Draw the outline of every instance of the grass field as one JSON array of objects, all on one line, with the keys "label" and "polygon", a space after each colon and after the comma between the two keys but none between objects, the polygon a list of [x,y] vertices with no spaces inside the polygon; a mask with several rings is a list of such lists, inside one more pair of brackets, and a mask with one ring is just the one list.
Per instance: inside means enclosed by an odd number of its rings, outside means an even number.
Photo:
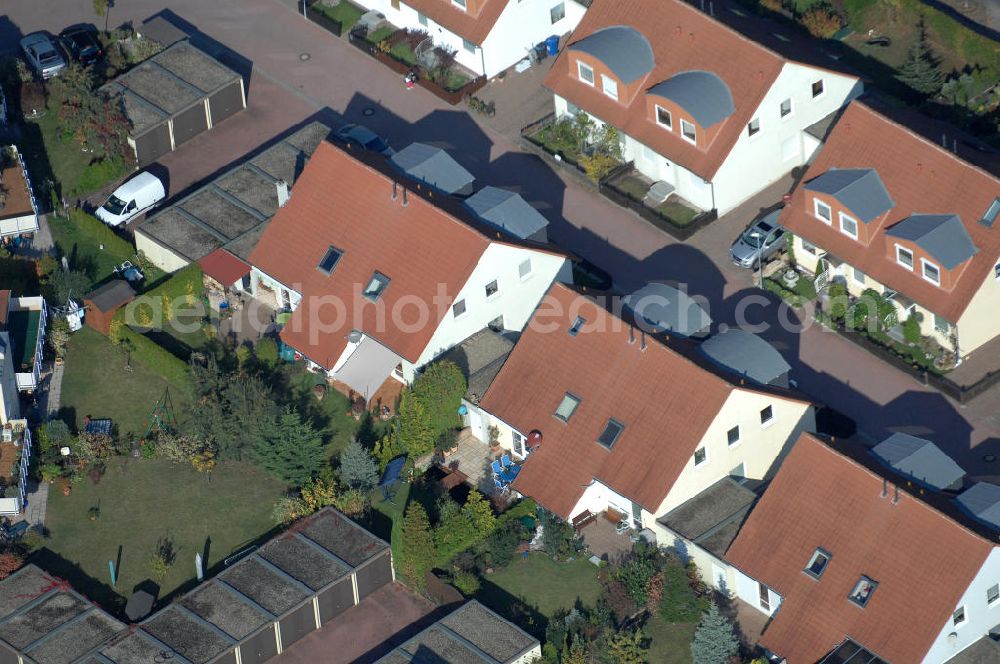
[{"label": "grass field", "polygon": [[[601,589],[597,579],[598,568],[582,557],[567,563],[559,563],[540,553],[534,553],[525,560],[519,559],[507,567],[485,577],[487,581],[508,595],[516,598],[535,609],[547,618],[562,610],[570,611],[578,600],[585,606],[593,607],[600,595]],[[477,598],[491,607],[506,600],[485,583]]]},{"label": "grass field", "polygon": [[[271,509],[284,490],[282,483],[247,463],[221,463],[211,475],[196,472],[189,464],[175,464],[165,460],[150,460],[119,457],[109,460],[107,473],[96,486],[88,478],[74,485],[68,498],[55,488],[50,492],[46,522],[50,535],[41,554],[44,568],[66,579],[87,596],[103,604],[120,605],[136,585],[150,577],[150,562],[160,538],[170,538],[177,557],[160,584],[161,598],[195,578],[194,554],[207,555],[206,570],[273,528]],[[121,547],[118,585],[110,587],[108,560],[117,560]],[[95,522],[88,519],[88,510],[98,506],[101,515]]]},{"label": "grass field", "polygon": [[[60,400],[61,412],[70,426],[81,427],[84,416],[89,415],[95,418],[109,417],[114,420],[121,435],[132,434],[140,437],[147,428],[150,410],[170,383],[132,359],[132,372],[125,371],[126,357],[104,336],[86,326],[71,336],[68,346]],[[170,393],[176,417],[182,420],[184,407],[189,398],[189,385],[171,385]]]},{"label": "grass field", "polygon": [[646,625],[643,632],[651,641],[648,656],[649,661],[664,664],[690,664],[692,660],[690,647],[697,625],[690,623],[669,623],[658,615],[654,615]]}]

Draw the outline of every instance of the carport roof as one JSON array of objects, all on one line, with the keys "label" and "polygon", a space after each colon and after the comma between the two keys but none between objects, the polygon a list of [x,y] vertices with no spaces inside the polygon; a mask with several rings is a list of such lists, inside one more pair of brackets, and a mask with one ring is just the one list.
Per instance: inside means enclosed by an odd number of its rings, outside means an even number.
[{"label": "carport roof", "polygon": [[316,147],[328,136],[330,128],[319,122],[313,122],[279,141],[267,149],[139,224],[135,231],[149,237],[172,252],[190,261],[197,261],[223,246],[237,257],[246,261],[264,228],[278,209],[277,182],[283,181],[292,186]]}]

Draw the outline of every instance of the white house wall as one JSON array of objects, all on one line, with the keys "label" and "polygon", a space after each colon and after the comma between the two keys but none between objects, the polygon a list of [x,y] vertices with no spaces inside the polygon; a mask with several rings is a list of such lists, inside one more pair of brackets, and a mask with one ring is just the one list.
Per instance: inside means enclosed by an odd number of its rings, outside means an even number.
[{"label": "white house wall", "polygon": [[[450,308],[415,364],[404,362],[404,377],[407,383],[412,381],[414,371],[483,328],[494,319],[503,316],[504,330],[521,331],[530,319],[542,297],[555,280],[568,282],[572,279],[570,264],[563,256],[494,242],[484,251],[470,277],[454,299],[455,302],[465,299],[466,312],[457,318]],[[519,277],[520,262],[531,259],[531,272],[525,280]],[[499,293],[488,300],[485,293],[486,284],[498,280]]]},{"label": "white house wall", "polygon": [[[433,21],[427,16],[421,24],[421,13],[401,1],[398,9],[394,9],[390,0],[358,0],[357,4],[367,9],[374,9],[380,12],[396,27],[427,32],[437,45],[453,49],[456,53],[456,62],[474,72],[491,78],[526,57],[533,46],[551,35],[562,35],[573,30],[584,14],[585,8],[573,0],[491,0],[508,2],[482,45],[471,51],[465,47],[465,39]],[[565,17],[554,24],[550,20],[550,10],[561,2],[565,5]]]},{"label": "white house wall", "polygon": [[[703,463],[695,468],[693,453],[656,513],[656,517],[661,516],[699,493],[721,479],[728,476],[742,463],[745,477],[752,479],[768,479],[776,469],[776,461],[783,457],[802,431],[815,429],[814,409],[808,403],[784,399],[762,393],[737,389],[733,391],[707,431],[698,447],[705,446],[707,457]],[[737,424],[740,428],[740,441],[732,446],[728,445],[727,432]],[[760,424],[760,411],[770,405],[774,416],[769,426]]]},{"label": "white house wall", "polygon": [[0,331],[0,424],[5,424],[11,420],[20,418],[18,393],[15,378],[15,370],[11,353],[11,346],[9,337],[6,331]]},{"label": "white house wall", "polygon": [[[793,168],[806,164],[815,150],[815,141],[806,141],[803,137],[804,129],[832,113],[863,92],[861,81],[797,63],[787,62],[752,117],[760,118],[760,131],[750,138],[744,126],[739,138],[713,179],[715,191],[715,205],[720,215],[732,209],[786,174]],[[792,114],[782,119],[779,111],[782,101],[792,98]],[[811,85],[822,78],[824,91],[818,98],[812,98]],[[787,145],[794,145],[794,152],[783,154]]]},{"label": "white house wall", "polygon": [[609,508],[609,507],[623,514],[631,520],[633,512],[633,504],[631,500],[621,495],[595,479],[584,491],[582,496],[570,514],[570,521],[574,518],[585,511],[589,511],[593,514],[600,514]]},{"label": "white house wall", "polygon": [[760,599],[759,583],[739,570],[733,569],[735,581],[735,592],[736,596],[766,615],[771,616],[778,610],[781,602],[781,597],[771,589],[768,588],[768,600],[769,608],[767,609],[761,606]]},{"label": "white house wall", "polygon": [[188,259],[166,247],[144,233],[138,228],[134,234],[134,238],[137,252],[141,253],[155,265],[166,272],[172,273],[190,264]]},{"label": "white house wall", "polygon": [[23,233],[29,233],[37,231],[39,227],[36,214],[32,213],[31,214],[0,220],[0,236],[14,236]]},{"label": "white house wall", "polygon": [[[988,633],[992,629],[1000,624],[1000,600],[994,601],[991,606],[987,601],[987,589],[1000,582],[1000,549],[994,547],[990,554],[955,608],[965,606],[966,621],[958,627],[954,626],[950,616],[923,660],[923,664],[940,664],[947,661]],[[950,634],[956,635],[949,639]]]}]

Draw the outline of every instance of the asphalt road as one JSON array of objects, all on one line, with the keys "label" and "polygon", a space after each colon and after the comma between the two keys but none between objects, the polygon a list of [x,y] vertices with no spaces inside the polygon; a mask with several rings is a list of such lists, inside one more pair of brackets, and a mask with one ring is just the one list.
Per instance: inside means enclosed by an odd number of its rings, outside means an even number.
[{"label": "asphalt road", "polygon": [[[447,148],[483,183],[512,188],[540,207],[552,222],[550,238],[611,272],[619,289],[629,289],[649,279],[671,279],[689,284],[689,291],[707,297],[715,323],[733,324],[742,308],[751,322],[769,322],[771,329],[763,333],[789,360],[799,387],[811,397],[853,418],[866,439],[877,440],[894,430],[933,438],[976,478],[1000,480],[1000,468],[982,460],[987,452],[1000,456],[1000,389],[963,408],[832,334],[814,326],[801,332],[784,331],[774,324],[780,319],[797,324],[795,313],[752,289],[751,275],[728,264],[726,248],[749,219],[720,220],[687,243],[679,243],[523,151],[514,140],[478,123],[460,107],[451,108],[422,89],[407,92],[399,76],[297,15],[286,0],[170,0],[169,10],[252,64],[248,110],[190,142],[162,161],[170,171],[172,196],[309,118],[361,122],[386,135],[397,148],[417,139]],[[0,23],[0,50],[30,31],[45,29],[55,32],[75,22],[96,22],[90,0],[5,0]],[[111,24],[132,20],[137,24],[162,10],[165,0],[128,0],[112,10]]]}]

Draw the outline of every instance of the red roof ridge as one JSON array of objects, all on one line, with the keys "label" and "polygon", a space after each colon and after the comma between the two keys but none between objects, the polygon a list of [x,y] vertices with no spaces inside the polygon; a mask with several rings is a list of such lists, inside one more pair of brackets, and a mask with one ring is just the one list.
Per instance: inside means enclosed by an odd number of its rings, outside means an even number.
[{"label": "red roof ridge", "polygon": [[742,33],[734,28],[715,18],[714,16],[700,10],[693,5],[683,0],[671,0],[676,4],[681,6],[695,14],[705,19],[731,33],[738,38],[747,42],[783,62],[791,61],[776,51]]},{"label": "red roof ridge", "polygon": [[958,155],[913,130],[906,125],[895,121],[872,107],[863,101],[855,99],[851,101],[851,104],[857,104],[858,108],[875,116],[886,123],[901,129],[912,137],[922,142],[943,153],[964,167],[977,171],[1000,184],[1000,177],[975,164],[963,159]]}]

